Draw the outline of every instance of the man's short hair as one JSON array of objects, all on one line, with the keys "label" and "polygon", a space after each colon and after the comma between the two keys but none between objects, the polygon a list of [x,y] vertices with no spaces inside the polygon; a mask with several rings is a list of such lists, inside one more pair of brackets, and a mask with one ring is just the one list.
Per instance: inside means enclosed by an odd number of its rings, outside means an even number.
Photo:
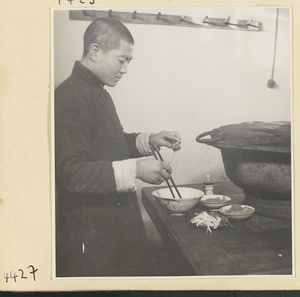
[{"label": "man's short hair", "polygon": [[120,22],[114,19],[110,18],[100,18],[93,21],[88,27],[85,32],[84,37],[84,49],[83,56],[86,56],[89,50],[90,44],[97,43],[101,49],[105,52],[119,47],[121,38],[131,44],[134,44],[134,40],[129,30]]}]

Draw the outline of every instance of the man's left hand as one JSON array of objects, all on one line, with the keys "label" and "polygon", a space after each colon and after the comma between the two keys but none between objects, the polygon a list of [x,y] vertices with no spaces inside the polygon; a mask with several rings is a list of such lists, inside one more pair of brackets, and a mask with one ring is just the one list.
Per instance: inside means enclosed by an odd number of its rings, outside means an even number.
[{"label": "man's left hand", "polygon": [[159,147],[164,146],[170,148],[171,148],[175,151],[180,149],[181,138],[178,132],[171,132],[163,131],[156,134],[152,134],[149,138],[149,144],[155,146]]}]

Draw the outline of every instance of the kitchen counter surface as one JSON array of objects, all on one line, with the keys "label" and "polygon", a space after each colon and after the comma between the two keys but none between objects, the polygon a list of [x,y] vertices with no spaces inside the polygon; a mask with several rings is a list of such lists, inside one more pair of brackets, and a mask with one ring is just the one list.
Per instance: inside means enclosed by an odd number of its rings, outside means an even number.
[{"label": "kitchen counter surface", "polygon": [[[210,233],[206,234],[206,230],[201,228],[197,228],[189,223],[190,219],[198,212],[203,210],[200,203],[193,209],[184,216],[173,216],[169,214],[158,205],[151,193],[155,190],[163,187],[147,187],[142,190],[142,201],[145,208],[166,246],[168,252],[178,265],[178,273],[184,275],[292,275],[292,233],[290,221],[271,218],[261,216],[255,213],[249,220],[242,222],[232,222],[233,228],[219,228]],[[230,182],[220,182],[214,184],[214,193],[226,195],[232,198],[232,203],[242,203],[244,199],[243,191]],[[192,184],[187,186],[203,190],[203,184]]]}]

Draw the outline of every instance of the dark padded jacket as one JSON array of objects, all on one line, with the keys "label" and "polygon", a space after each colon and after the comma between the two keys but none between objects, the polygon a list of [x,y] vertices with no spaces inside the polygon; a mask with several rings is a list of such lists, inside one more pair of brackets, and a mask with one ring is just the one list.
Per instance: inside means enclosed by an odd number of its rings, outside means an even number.
[{"label": "dark padded jacket", "polygon": [[[117,275],[142,275],[146,264],[143,265],[145,233],[137,198],[135,193],[117,193],[112,162],[141,156],[135,144],[137,133],[128,134],[124,132],[111,97],[103,87],[102,81],[77,60],[76,60],[71,76],[55,90],[55,162],[56,184],[56,210],[57,272],[60,276]],[[78,266],[77,272],[72,271],[72,262],[80,250],[79,257],[89,253],[89,259],[77,259],[89,263],[88,267],[83,264]]]}]

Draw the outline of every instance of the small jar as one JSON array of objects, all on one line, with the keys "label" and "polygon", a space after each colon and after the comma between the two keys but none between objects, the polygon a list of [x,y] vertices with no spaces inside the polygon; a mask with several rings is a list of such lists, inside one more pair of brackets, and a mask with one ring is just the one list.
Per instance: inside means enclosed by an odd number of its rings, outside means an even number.
[{"label": "small jar", "polygon": [[205,195],[212,195],[213,193],[213,182],[211,180],[210,174],[207,174],[206,177],[206,181],[204,183],[204,189]]}]

